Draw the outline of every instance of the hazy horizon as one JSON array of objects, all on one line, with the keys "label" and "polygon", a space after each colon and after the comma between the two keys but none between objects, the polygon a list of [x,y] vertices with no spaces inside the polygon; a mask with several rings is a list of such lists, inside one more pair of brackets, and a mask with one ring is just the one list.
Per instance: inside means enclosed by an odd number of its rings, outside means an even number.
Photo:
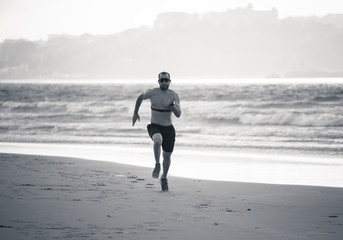
[{"label": "hazy horizon", "polygon": [[297,16],[316,16],[320,17],[330,14],[343,14],[343,2],[336,0],[328,0],[330,1],[318,0],[314,1],[306,0],[301,2],[293,0],[289,1],[281,0],[270,1],[266,0],[257,0],[253,1],[249,0],[232,1],[220,0],[183,1],[179,0],[148,0],[144,1],[132,0],[123,0],[113,1],[103,0],[99,1],[87,0],[73,0],[69,1],[63,0],[33,0],[29,1],[19,0],[2,0],[0,3],[0,43],[7,39],[46,40],[49,35],[58,34],[80,35],[85,34],[102,35],[118,33],[131,28],[138,28],[142,26],[152,26],[158,15],[167,12],[183,12],[190,13],[223,12],[239,8],[245,8],[250,2],[253,6],[253,9],[257,11],[269,11],[274,8],[278,10],[278,15],[280,19]]}]

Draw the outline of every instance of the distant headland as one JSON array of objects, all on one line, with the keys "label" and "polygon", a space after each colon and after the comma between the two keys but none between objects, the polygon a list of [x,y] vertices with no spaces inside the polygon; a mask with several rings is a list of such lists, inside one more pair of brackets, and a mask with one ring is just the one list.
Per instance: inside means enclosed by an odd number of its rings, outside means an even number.
[{"label": "distant headland", "polygon": [[108,35],[97,35],[85,34],[78,36],[59,34],[50,35],[46,41],[31,41],[23,39],[8,39],[0,43],[0,78],[122,78],[145,78],[153,76],[159,71],[167,70],[180,77],[189,78],[272,77],[343,77],[343,14],[331,14],[321,17],[292,17],[280,19],[276,8],[266,11],[255,11],[250,3],[246,8],[231,9],[221,12],[196,13],[168,12],[160,14],[156,19],[152,27],[144,26]]}]

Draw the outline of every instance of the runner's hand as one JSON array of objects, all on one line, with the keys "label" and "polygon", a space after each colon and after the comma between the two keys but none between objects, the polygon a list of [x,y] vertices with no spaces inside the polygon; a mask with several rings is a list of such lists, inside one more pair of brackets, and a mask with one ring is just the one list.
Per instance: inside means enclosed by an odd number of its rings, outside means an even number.
[{"label": "runner's hand", "polygon": [[132,118],[132,126],[134,126],[134,125],[138,119],[139,122],[140,121],[140,117],[138,113],[135,113]]}]

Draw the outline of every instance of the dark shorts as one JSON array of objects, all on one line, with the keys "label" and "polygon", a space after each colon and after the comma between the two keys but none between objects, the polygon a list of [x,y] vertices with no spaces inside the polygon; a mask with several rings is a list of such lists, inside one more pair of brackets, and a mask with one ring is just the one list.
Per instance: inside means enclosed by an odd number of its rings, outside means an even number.
[{"label": "dark shorts", "polygon": [[152,124],[147,125],[147,129],[150,137],[152,138],[152,137],[155,133],[159,133],[161,134],[163,139],[162,146],[163,151],[168,152],[173,152],[175,140],[175,130],[173,126],[174,125],[166,126],[168,127],[155,124],[152,123]]}]

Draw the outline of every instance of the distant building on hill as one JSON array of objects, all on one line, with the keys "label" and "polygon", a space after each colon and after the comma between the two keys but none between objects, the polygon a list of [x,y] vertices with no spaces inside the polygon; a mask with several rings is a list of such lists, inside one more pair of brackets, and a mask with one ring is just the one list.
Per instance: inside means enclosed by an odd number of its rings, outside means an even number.
[{"label": "distant building on hill", "polygon": [[248,26],[258,24],[267,24],[269,25],[277,23],[279,19],[278,16],[278,12],[276,8],[268,11],[255,11],[251,3],[245,8],[237,8],[232,10],[230,9],[225,12],[214,12],[206,13],[201,15],[201,20],[209,24],[217,25],[236,26]]},{"label": "distant building on hill", "polygon": [[192,14],[183,12],[175,12],[163,13],[158,16],[154,23],[154,29],[158,30],[169,29],[179,30],[186,29],[196,26],[200,24],[204,25],[225,26],[231,27],[240,26],[263,25],[273,25],[278,23],[278,11],[274,8],[270,10],[262,11],[255,11],[250,3],[246,8],[242,8],[230,9],[224,12],[212,12],[201,14],[201,15],[196,13]]}]

